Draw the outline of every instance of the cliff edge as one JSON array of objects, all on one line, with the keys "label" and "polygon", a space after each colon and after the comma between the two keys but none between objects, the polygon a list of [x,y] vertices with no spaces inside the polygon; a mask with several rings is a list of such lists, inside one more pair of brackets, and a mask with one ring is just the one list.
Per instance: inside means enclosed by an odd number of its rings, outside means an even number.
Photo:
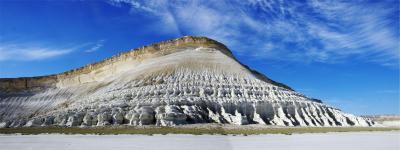
[{"label": "cliff edge", "polygon": [[[133,49],[127,51],[111,57],[107,59],[75,69],[64,72],[57,74],[33,77],[5,78],[0,78],[0,91],[15,92],[15,91],[24,90],[40,89],[54,87],[56,83],[65,79],[72,78],[82,74],[87,74],[105,66],[129,59],[141,59],[145,58],[149,55],[157,56],[166,55],[176,52],[180,49],[191,47],[203,47],[214,48],[220,51],[230,57],[236,60],[231,51],[223,44],[215,40],[205,37],[185,36],[180,38],[179,38],[145,46]],[[244,65],[248,69],[252,71],[257,77],[261,79],[279,86],[292,90],[289,86],[272,80],[260,73]]]}]

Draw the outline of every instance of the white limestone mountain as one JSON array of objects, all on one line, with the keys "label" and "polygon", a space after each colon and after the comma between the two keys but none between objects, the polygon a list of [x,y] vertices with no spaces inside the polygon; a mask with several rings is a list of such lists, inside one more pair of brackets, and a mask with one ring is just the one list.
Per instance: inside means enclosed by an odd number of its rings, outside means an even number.
[{"label": "white limestone mountain", "polygon": [[371,126],[375,124],[368,119],[344,113],[338,109],[325,105],[321,101],[309,98],[293,90],[285,85],[274,81],[242,64],[236,60],[227,47],[216,41],[203,37],[195,37],[188,36],[131,50],[100,62],[88,65],[84,67],[59,74],[37,77],[15,78],[6,78],[0,79],[0,127],[62,126],[94,126],[117,125],[131,125],[135,126],[146,125],[169,126],[181,124],[207,123],[246,124],[259,124],[285,126]]}]

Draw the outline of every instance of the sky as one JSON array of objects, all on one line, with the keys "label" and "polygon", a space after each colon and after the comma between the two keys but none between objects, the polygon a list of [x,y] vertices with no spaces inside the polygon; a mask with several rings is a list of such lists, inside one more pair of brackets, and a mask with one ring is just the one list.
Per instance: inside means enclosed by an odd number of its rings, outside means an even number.
[{"label": "sky", "polygon": [[0,5],[0,78],[8,78],[47,75],[62,72],[96,62],[133,48],[188,35],[209,37],[225,44],[241,62],[277,81],[281,82],[310,97],[321,99],[326,103],[347,112],[359,115],[384,114],[400,114],[399,63],[400,59],[399,0],[383,0],[321,1],[313,0],[307,1],[297,0],[293,1],[271,0],[184,0],[180,1],[150,0],[75,0],[47,1],[1,0]]}]

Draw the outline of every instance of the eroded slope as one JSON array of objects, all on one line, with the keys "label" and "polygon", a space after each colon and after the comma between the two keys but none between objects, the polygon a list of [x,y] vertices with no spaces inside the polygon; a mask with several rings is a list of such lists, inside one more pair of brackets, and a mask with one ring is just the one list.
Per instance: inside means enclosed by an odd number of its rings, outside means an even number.
[{"label": "eroded slope", "polygon": [[130,125],[152,125],[168,126],[178,124],[201,123],[260,124],[287,126],[370,126],[374,123],[367,119],[344,113],[337,109],[325,105],[292,90],[285,85],[275,82],[239,63],[225,46],[211,39],[195,37],[185,37],[178,39],[143,47],[79,69],[56,75],[36,78],[0,79],[0,120],[2,127],[39,126],[57,125],[62,126],[92,126],[117,125],[125,124]]}]

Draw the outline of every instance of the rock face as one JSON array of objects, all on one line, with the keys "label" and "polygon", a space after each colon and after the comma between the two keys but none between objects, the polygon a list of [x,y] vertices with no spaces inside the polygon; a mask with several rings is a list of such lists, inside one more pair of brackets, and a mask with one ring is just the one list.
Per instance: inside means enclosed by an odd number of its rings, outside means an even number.
[{"label": "rock face", "polygon": [[344,113],[337,109],[324,104],[319,100],[309,98],[295,91],[283,84],[276,82],[238,62],[226,46],[216,41],[203,37],[187,37],[177,39],[139,48],[120,54],[109,59],[74,70],[54,75],[28,78],[0,79],[0,127],[11,127],[60,126],[95,126],[118,125],[131,125],[135,126],[146,125],[171,126],[183,124],[206,123],[223,123],[243,125],[248,124],[259,124],[285,126],[371,126],[375,123],[364,118]]}]

